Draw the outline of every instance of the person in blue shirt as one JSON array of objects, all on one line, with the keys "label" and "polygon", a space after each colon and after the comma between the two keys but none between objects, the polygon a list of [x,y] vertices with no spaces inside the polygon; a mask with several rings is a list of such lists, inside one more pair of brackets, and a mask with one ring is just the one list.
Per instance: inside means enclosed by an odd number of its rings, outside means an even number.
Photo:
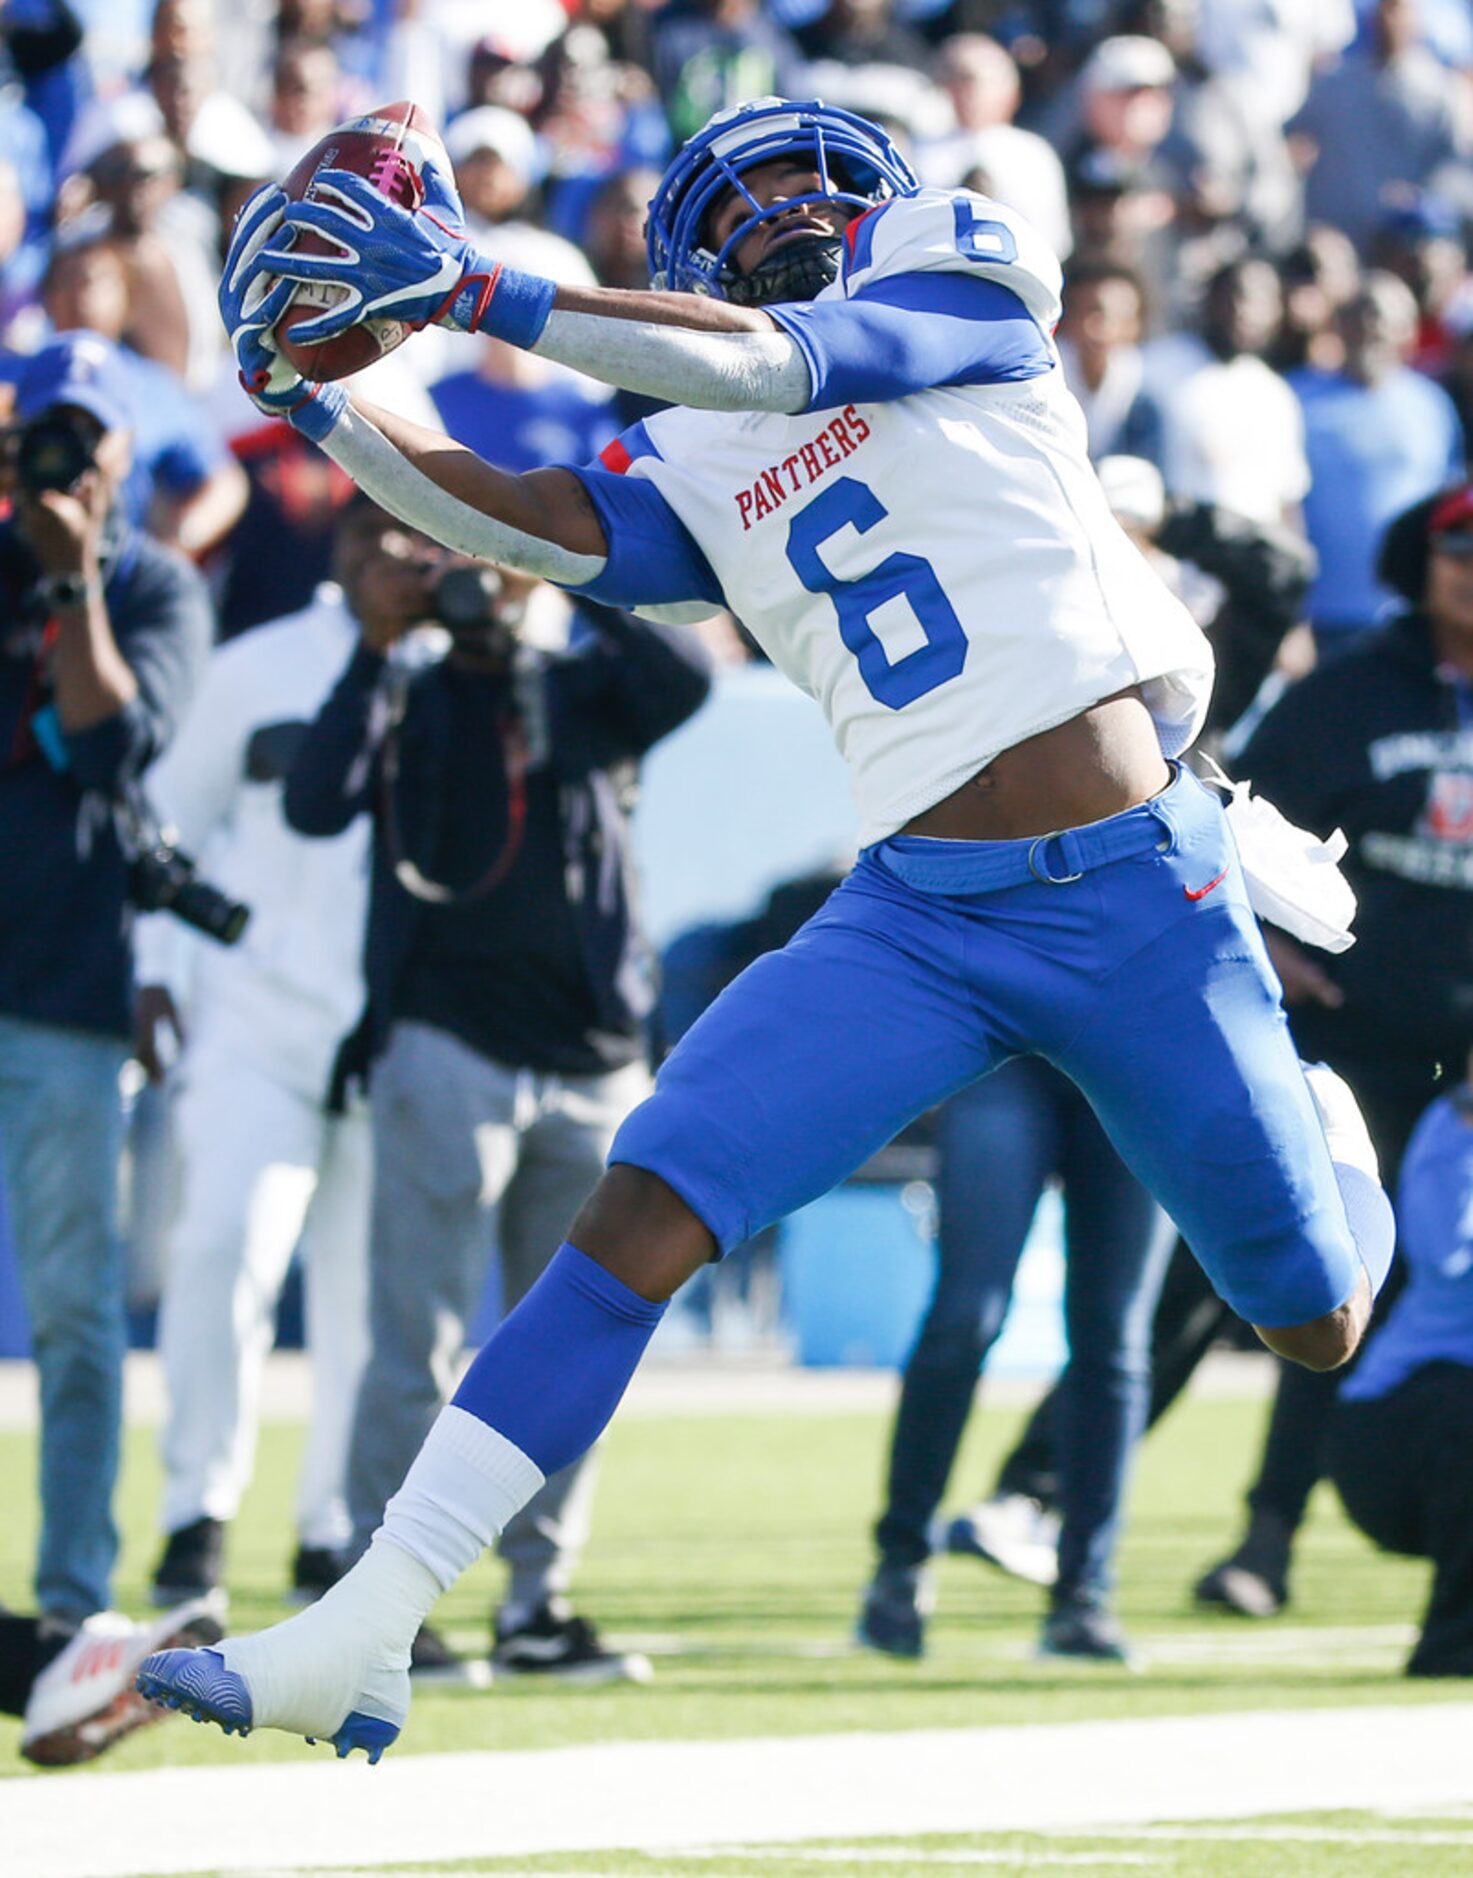
[{"label": "person in blue shirt", "polygon": [[617,434],[619,427],[610,401],[590,396],[584,381],[493,339],[486,339],[475,367],[446,376],[430,386],[430,395],[449,436],[504,470],[521,473],[559,462],[592,460]]},{"label": "person in blue shirt", "polygon": [[[119,1537],[111,1508],[121,1446],[121,1388],[126,1325],[124,1261],[114,1222],[124,1113],[118,1087],[131,1036],[130,858],[117,811],[183,716],[203,664],[212,629],[208,596],[198,574],[170,551],[130,530],[114,499],[131,447],[128,389],[112,349],[94,335],[65,335],[29,361],[17,388],[11,514],[0,526],[0,948],[0,1147],[18,1267],[38,1373],[41,1410],[38,1474],[41,1524],[34,1579],[38,1618],[0,1626],[0,1711],[22,1710],[65,1644],[107,1613]],[[80,1721],[98,1722],[91,1753],[148,1715],[123,1697],[126,1681],[104,1688],[75,1660],[77,1707],[27,1728],[21,1747],[34,1760],[84,1758]],[[144,1631],[110,1615],[103,1625],[120,1667]]]},{"label": "person in blue shirt", "polygon": [[56,183],[45,127],[35,112],[13,95],[0,96],[0,159],[10,164],[15,171],[25,212],[25,230],[19,248],[7,264],[8,270],[34,280],[40,271],[50,233]]},{"label": "person in blue shirt", "polygon": [[1408,1283],[1340,1393],[1329,1437],[1329,1468],[1351,1520],[1382,1549],[1432,1560],[1434,1576],[1420,1636],[1405,1669],[1411,1677],[1473,1676],[1473,1063],[1470,1058],[1468,1082],[1430,1106],[1413,1135],[1402,1170],[1398,1214]]},{"label": "person in blue shirt", "polygon": [[1396,605],[1393,593],[1376,578],[1375,559],[1379,541],[1392,517],[1461,476],[1464,454],[1462,427],[1450,397],[1440,386],[1405,364],[1417,337],[1417,309],[1409,289],[1394,274],[1373,270],[1339,316],[1346,360],[1338,372],[1305,368],[1291,373],[1288,380],[1303,408],[1306,452],[1313,482],[1303,504],[1306,530],[1318,556],[1319,573],[1309,599],[1310,618],[1321,657],[1350,646],[1356,637],[1380,625]]}]

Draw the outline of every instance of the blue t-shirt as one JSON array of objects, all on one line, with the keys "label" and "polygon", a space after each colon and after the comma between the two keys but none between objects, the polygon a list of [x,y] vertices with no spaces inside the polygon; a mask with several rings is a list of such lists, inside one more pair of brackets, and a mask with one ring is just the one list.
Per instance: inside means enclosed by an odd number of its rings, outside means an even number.
[{"label": "blue t-shirt", "polygon": [[1448,394],[1421,374],[1403,367],[1371,387],[1340,374],[1301,369],[1287,376],[1304,412],[1306,454],[1313,482],[1303,504],[1306,528],[1320,565],[1309,603],[1311,621],[1355,629],[1373,626],[1399,603],[1375,578],[1375,563],[1381,537],[1388,523],[1406,508],[1461,476],[1464,454],[1462,427]]},{"label": "blue t-shirt", "polygon": [[48,247],[55,202],[56,183],[45,127],[36,113],[13,97],[0,97],[0,160],[10,163],[17,173],[20,194],[25,210],[25,227],[19,247],[5,266],[28,277],[39,277]]},{"label": "blue t-shirt", "polygon": [[582,462],[596,456],[618,432],[611,406],[591,400],[574,381],[559,377],[532,388],[493,383],[472,370],[447,376],[430,387],[430,394],[448,434],[496,467],[515,474],[561,462]]},{"label": "blue t-shirt", "polygon": [[125,347],[118,348],[128,375],[130,399],[134,417],[134,468],[125,491],[132,521],[142,527],[155,492],[180,500],[192,494],[229,458],[223,437],[178,376],[167,367]]},{"label": "blue t-shirt", "polygon": [[1400,1386],[1416,1370],[1434,1361],[1453,1361],[1473,1368],[1473,1093],[1465,1088],[1432,1104],[1415,1129],[1403,1163],[1398,1202],[1401,1249],[1407,1262],[1408,1284],[1341,1391],[1344,1400],[1378,1399]]}]

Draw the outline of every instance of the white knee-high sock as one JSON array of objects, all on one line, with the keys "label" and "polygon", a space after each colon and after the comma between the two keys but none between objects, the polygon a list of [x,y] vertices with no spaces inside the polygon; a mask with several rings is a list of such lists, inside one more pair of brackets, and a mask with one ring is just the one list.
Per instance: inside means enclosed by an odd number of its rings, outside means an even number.
[{"label": "white knee-high sock", "polygon": [[452,1404],[441,1411],[398,1492],[389,1501],[375,1540],[389,1540],[422,1562],[447,1590],[544,1484],[544,1474],[521,1450],[485,1422]]}]

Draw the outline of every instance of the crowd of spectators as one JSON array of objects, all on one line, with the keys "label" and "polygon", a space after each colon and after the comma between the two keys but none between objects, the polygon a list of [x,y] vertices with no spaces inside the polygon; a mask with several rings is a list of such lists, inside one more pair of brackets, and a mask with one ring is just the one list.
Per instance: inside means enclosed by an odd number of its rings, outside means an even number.
[{"label": "crowd of spectators", "polygon": [[[1224,680],[1210,729],[1224,751],[1243,744],[1260,712],[1313,662],[1339,660],[1395,609],[1375,556],[1388,522],[1461,477],[1473,407],[1473,26],[1452,0],[757,0],[472,0],[0,0],[0,420],[25,420],[97,381],[96,423],[132,439],[94,488],[177,569],[161,622],[183,641],[206,612],[216,645],[319,604],[352,524],[352,486],[314,446],[245,398],[215,308],[215,282],[234,213],[259,181],[280,177],[336,122],[390,99],[411,98],[442,128],[474,240],[495,258],[562,283],[644,286],[643,207],[669,154],[716,110],[767,94],[818,96],[883,123],[926,185],[975,188],[1024,213],[1066,264],[1060,356],[1086,414],[1092,456],[1112,459],[1116,508],[1217,639]],[[428,331],[373,367],[364,388],[378,406],[445,431],[509,470],[590,458],[649,407],[502,343]],[[61,726],[46,758],[135,781],[168,740],[193,685],[182,650],[164,679],[129,667],[127,594],[155,563],[107,554],[119,573],[113,647],[90,626],[95,667],[57,687]],[[77,1622],[104,1603],[115,1536],[98,1509],[87,1547],[63,1540],[58,1499],[42,1547],[42,1631],[26,1633],[21,1669],[0,1668],[0,1707],[18,1705]],[[85,1067],[99,1088],[114,1082],[124,1041],[114,1007],[36,1009],[13,955],[35,941],[0,922],[0,1021],[73,1025],[100,1042]],[[0,619],[14,674],[16,739],[4,764],[20,775],[47,733],[30,678],[54,649],[35,617]],[[546,589],[518,603],[518,631],[550,652],[598,640],[611,657],[640,651],[617,621],[589,622]],[[93,1212],[108,1216],[119,1118],[105,1092],[97,1109]],[[73,568],[62,543],[43,565],[61,603],[91,614],[96,557]],[[177,1482],[166,1531],[222,1524],[206,1494]],[[260,1342],[288,1247],[272,1242],[248,1339]],[[337,1503],[319,1533],[307,1508],[299,1537],[310,1555],[342,1542]],[[730,620],[702,630],[720,660],[754,655]],[[66,1417],[51,1417],[51,1464],[76,1484]],[[428,1377],[445,1327],[427,1321],[410,1367]],[[580,776],[593,816],[616,813],[603,781]],[[209,1590],[220,1536],[211,1567],[192,1561],[176,1590]],[[119,856],[107,930],[125,931]],[[514,1061],[529,1073],[574,1073],[533,1052]],[[494,1181],[463,1198],[478,1231]],[[162,1074],[152,1035],[134,1044],[150,1073]],[[93,1393],[114,1400],[117,1351]],[[0,810],[0,842],[20,850],[9,808]],[[455,1348],[474,1300],[456,1292]],[[50,524],[21,505],[21,540]],[[14,1117],[38,1113],[30,1092],[11,1092]],[[1473,769],[1459,745],[1440,767]],[[113,1451],[91,1457],[104,1488]],[[51,1359],[57,1401],[73,1387]],[[424,1015],[385,1005],[380,1023]]]},{"label": "crowd of spectators", "polygon": [[[9,82],[0,98],[0,339],[7,381],[49,332],[86,325],[124,348],[142,424],[128,501],[136,517],[208,568],[223,638],[305,602],[326,571],[342,479],[300,441],[264,421],[235,386],[213,302],[213,279],[232,214],[254,183],[283,173],[333,123],[376,102],[409,95],[443,128],[475,239],[507,262],[568,282],[641,283],[640,218],[653,170],[715,109],[767,92],[816,95],[881,120],[928,184],[977,186],[1030,217],[1069,268],[1063,357],[1088,409],[1095,455],[1123,452],[1157,461],[1173,497],[1212,502],[1265,522],[1302,523],[1323,564],[1309,610],[1322,650],[1386,610],[1368,563],[1380,526],[1457,469],[1473,379],[1473,303],[1465,237],[1473,203],[1473,42],[1461,8],[1414,0],[1245,8],[1228,0],[1114,0],[1087,8],[1035,0],[498,0],[476,8],[442,0],[308,0],[218,8],[203,0],[103,8],[99,0],[13,0],[0,13]],[[562,372],[487,341],[459,347],[427,335],[378,370],[372,393],[382,405],[433,422],[513,468],[591,454],[637,410]]]}]

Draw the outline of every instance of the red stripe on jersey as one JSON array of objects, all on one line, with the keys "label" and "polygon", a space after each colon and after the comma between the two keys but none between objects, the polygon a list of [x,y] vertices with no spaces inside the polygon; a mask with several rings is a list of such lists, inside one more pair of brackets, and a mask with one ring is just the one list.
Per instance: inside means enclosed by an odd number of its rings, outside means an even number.
[{"label": "red stripe on jersey", "polygon": [[855,244],[860,226],[871,216],[884,204],[876,204],[849,222],[844,235],[845,244],[851,256],[853,255]]},{"label": "red stripe on jersey", "polygon": [[633,460],[629,451],[621,439],[615,437],[600,453],[600,460],[607,469],[620,474],[627,472]]}]

